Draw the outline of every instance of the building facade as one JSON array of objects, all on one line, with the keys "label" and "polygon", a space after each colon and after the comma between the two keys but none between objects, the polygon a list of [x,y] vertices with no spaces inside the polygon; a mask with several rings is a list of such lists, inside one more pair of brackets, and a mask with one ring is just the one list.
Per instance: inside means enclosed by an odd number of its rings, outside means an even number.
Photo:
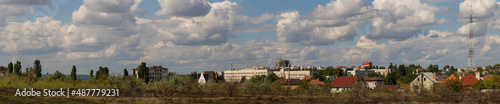
[{"label": "building facade", "polygon": [[411,90],[414,91],[428,90],[432,90],[434,86],[434,84],[441,83],[441,81],[437,81],[437,80],[433,78],[435,74],[430,72],[422,72],[424,73],[420,73],[410,84]]},{"label": "building facade", "polygon": [[291,71],[287,69],[281,69],[278,71],[272,71],[272,73],[274,73],[279,77],[281,77],[287,79],[302,79],[306,76],[311,76],[315,73],[318,73],[318,71],[305,71],[307,70],[301,71]]},{"label": "building facade", "polygon": [[247,79],[249,79],[254,76],[261,75],[268,75],[270,71],[270,68],[268,67],[251,67],[253,68],[248,68],[240,70],[228,70],[224,71],[224,78],[226,82],[239,82],[244,76]]},{"label": "building facade", "polygon": [[349,90],[353,87],[356,82],[358,82],[358,77],[356,76],[346,76],[342,77],[338,77],[331,81],[329,85],[330,85],[331,89],[332,94],[333,93],[340,92],[344,91]]},{"label": "building facade", "polygon": [[379,85],[384,85],[384,79],[383,79],[379,77],[370,77],[372,78],[367,78],[365,79],[367,84],[367,87],[371,89],[375,89],[374,88]]},{"label": "building facade", "polygon": [[216,72],[212,71],[203,71],[205,72],[201,73],[198,79],[198,83],[203,84],[211,82],[217,82],[217,80],[218,74]]},{"label": "building facade", "polygon": [[[161,66],[154,66],[150,67],[147,67],[149,72],[149,80],[151,81],[166,80],[168,75],[168,68],[164,68]],[[139,67],[136,68],[132,70],[135,70],[135,73],[136,77],[139,77],[138,74]]]},{"label": "building facade", "polygon": [[278,70],[273,70],[268,67],[251,67],[253,68],[248,68],[240,70],[228,70],[224,71],[224,78],[226,82],[237,82],[241,81],[241,78],[246,77],[244,78],[249,79],[253,77],[253,76],[262,75],[267,75],[273,73],[277,75],[279,77],[287,79],[303,79],[305,75],[306,76],[311,76],[315,73],[318,73],[318,71],[295,71],[287,69],[282,68]]}]

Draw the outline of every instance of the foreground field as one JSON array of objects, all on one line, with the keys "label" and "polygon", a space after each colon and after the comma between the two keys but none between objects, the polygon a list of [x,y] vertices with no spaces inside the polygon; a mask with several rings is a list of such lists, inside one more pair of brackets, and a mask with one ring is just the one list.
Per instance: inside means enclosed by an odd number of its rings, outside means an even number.
[{"label": "foreground field", "polygon": [[[13,76],[9,77],[0,77],[0,104],[13,103],[71,103],[75,104],[104,103],[331,103],[340,104],[345,103],[349,104],[356,103],[373,103],[377,104],[398,103],[463,103],[469,104],[482,103],[500,103],[500,92],[491,92],[467,91],[455,92],[444,89],[438,89],[416,93],[407,91],[405,92],[383,91],[377,92],[369,90],[364,87],[356,87],[351,91],[340,93],[329,93],[329,88],[326,86],[310,86],[303,88],[299,88],[292,90],[276,86],[272,86],[266,82],[258,83],[250,81],[243,85],[240,83],[229,83],[225,82],[200,85],[184,76],[173,76],[167,81],[146,84],[139,79],[128,77],[126,78],[111,76],[105,80],[75,81],[43,78],[32,81],[25,77],[20,77]],[[14,96],[17,89],[22,89],[24,88],[33,88],[37,90],[67,88],[73,89],[84,88],[97,88],[102,89],[107,88],[120,89],[120,97],[26,97]]]},{"label": "foreground field", "polygon": [[166,94],[156,93],[156,91],[146,91],[142,93],[138,93],[134,96],[106,97],[72,97],[68,98],[64,97],[24,97],[14,96],[16,88],[0,88],[0,103],[4,104],[9,103],[69,103],[78,104],[101,103],[378,103],[382,104],[393,103],[463,103],[471,104],[480,103],[499,103],[498,94],[471,92],[467,94],[447,94],[446,96],[442,96],[430,93],[424,94],[409,94],[387,93],[369,93],[368,96],[355,96],[351,94],[343,93],[323,95],[308,96],[292,94],[288,95],[274,95],[270,94],[264,95],[250,95],[242,94],[232,97],[223,96],[195,95],[176,93]]}]

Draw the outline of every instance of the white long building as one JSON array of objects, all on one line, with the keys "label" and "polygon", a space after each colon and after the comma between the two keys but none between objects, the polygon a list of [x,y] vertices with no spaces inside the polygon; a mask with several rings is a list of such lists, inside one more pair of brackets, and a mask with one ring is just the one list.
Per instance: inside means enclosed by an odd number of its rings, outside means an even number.
[{"label": "white long building", "polygon": [[312,76],[313,74],[319,72],[317,71],[289,71],[288,69],[274,70],[273,70],[268,67],[251,67],[253,68],[248,68],[240,70],[228,70],[224,71],[224,78],[226,82],[237,82],[241,81],[241,78],[244,77],[247,79],[249,79],[253,77],[253,76],[262,75],[267,75],[273,73],[274,73],[279,77],[293,79],[303,79],[305,75],[306,76]]},{"label": "white long building", "polygon": [[271,71],[274,73],[279,77],[282,78],[280,77],[287,79],[298,79],[302,80],[304,77],[305,76],[311,76],[315,73],[318,73],[318,71],[290,71],[286,69],[287,70],[283,69],[278,70],[280,71]]},{"label": "white long building", "polygon": [[247,79],[249,79],[254,76],[261,75],[268,75],[270,68],[268,67],[251,67],[253,68],[248,68],[240,70],[228,70],[224,71],[224,78],[226,82],[237,82],[241,81],[241,78],[244,77]]}]

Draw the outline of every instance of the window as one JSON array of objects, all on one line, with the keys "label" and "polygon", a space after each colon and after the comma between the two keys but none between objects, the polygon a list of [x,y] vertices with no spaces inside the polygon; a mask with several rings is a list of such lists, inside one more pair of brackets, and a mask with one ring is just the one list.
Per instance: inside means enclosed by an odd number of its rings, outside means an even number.
[{"label": "window", "polygon": [[424,81],[426,81],[426,78],[424,78]]},{"label": "window", "polygon": [[418,79],[417,77],[417,81],[420,81],[419,77]]}]

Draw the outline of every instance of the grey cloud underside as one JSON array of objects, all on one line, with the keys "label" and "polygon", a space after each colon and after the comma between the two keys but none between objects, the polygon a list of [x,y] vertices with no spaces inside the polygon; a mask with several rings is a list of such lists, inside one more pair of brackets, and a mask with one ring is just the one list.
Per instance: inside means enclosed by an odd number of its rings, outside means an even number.
[{"label": "grey cloud underside", "polygon": [[51,0],[2,0],[1,2],[0,0],[0,5],[47,5],[51,3],[53,1]]},{"label": "grey cloud underside", "polygon": [[155,16],[172,16],[187,17],[191,17],[204,16],[208,14],[212,7],[211,6],[207,1],[203,0],[159,0],[160,5],[162,9],[161,9],[155,13]]}]

